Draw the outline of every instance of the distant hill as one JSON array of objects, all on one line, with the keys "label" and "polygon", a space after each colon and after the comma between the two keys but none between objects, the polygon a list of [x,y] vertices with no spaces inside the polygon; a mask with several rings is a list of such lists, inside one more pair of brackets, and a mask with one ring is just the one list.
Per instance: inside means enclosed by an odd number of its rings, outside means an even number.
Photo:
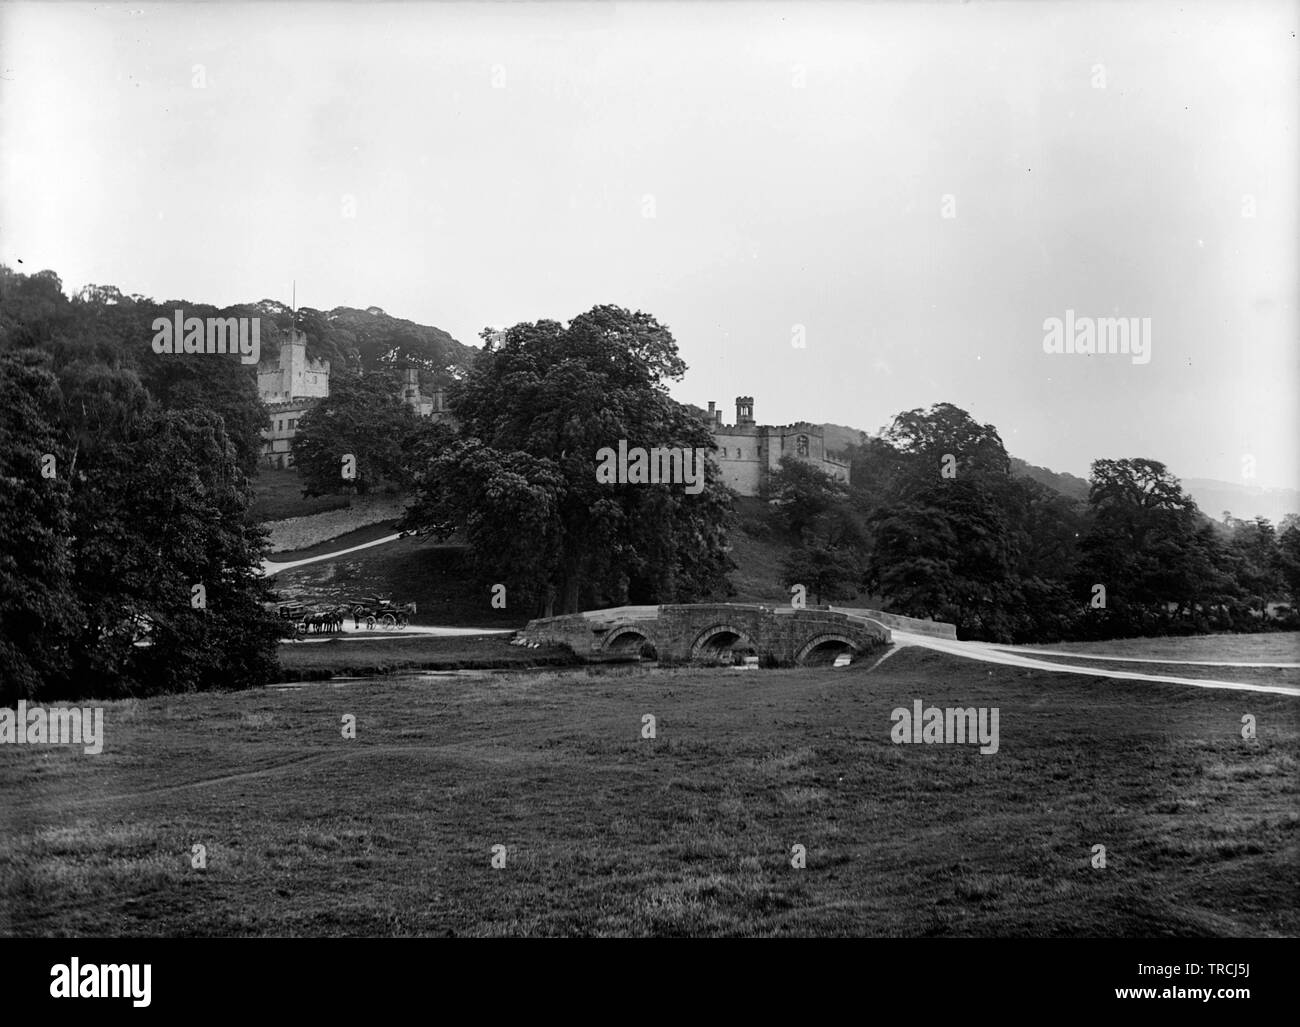
[{"label": "distant hill", "polygon": [[1065,472],[1055,472],[1047,468],[1029,464],[1018,458],[1010,457],[1012,473],[1018,476],[1029,478],[1054,490],[1065,496],[1086,502],[1089,494],[1089,481]]},{"label": "distant hill", "polygon": [[845,452],[853,445],[860,445],[867,433],[859,429],[830,423],[823,423],[821,426],[824,432],[825,445],[827,452],[839,454]]},{"label": "distant hill", "polygon": [[[326,312],[304,307],[297,312],[297,324],[308,336],[308,356],[330,360],[335,365],[359,366],[366,370],[392,363],[417,365],[429,372],[454,376],[471,363],[477,350],[461,343],[444,330],[390,315],[380,308],[372,306],[366,309],[338,307]],[[283,305],[265,299],[258,307],[267,313],[284,317]]]},{"label": "distant hill", "polygon": [[1250,520],[1258,516],[1267,517],[1275,526],[1289,513],[1300,514],[1300,492],[1289,489],[1272,489],[1207,479],[1182,479],[1183,489],[1192,496],[1203,513],[1215,520],[1222,520],[1223,512],[1228,510],[1235,518]]}]

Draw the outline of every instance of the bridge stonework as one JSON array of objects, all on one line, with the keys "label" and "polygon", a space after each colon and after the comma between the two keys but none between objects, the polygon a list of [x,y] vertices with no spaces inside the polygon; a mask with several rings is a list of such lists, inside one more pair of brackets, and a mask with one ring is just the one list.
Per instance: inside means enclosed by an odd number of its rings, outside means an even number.
[{"label": "bridge stonework", "polygon": [[648,643],[663,662],[727,661],[738,653],[752,654],[769,663],[785,665],[825,662],[844,651],[859,657],[891,643],[891,630],[873,617],[821,608],[799,610],[755,604],[679,604],[658,606],[626,607],[532,620],[518,636],[522,641],[566,645],[582,658],[599,659],[618,654],[637,653]]}]

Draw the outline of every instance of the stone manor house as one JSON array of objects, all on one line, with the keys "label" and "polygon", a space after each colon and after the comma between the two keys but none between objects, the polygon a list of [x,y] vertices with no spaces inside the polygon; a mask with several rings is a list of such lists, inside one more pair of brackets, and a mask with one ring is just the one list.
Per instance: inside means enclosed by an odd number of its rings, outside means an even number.
[{"label": "stone manor house", "polygon": [[821,426],[806,422],[783,425],[757,425],[754,418],[754,400],[752,396],[736,397],[736,423],[730,426],[722,424],[722,413],[710,400],[706,417],[718,448],[715,455],[722,472],[723,482],[742,496],[760,496],[768,484],[772,474],[779,469],[782,457],[789,456],[813,463],[825,473],[847,484],[850,480],[850,463],[826,452],[824,430]]},{"label": "stone manor house", "polygon": [[[849,463],[826,452],[823,427],[807,422],[776,426],[755,424],[753,396],[736,398],[736,424],[724,426],[721,413],[710,400],[706,419],[718,447],[716,455],[725,484],[742,496],[760,496],[785,455],[817,464],[824,472],[847,483],[850,475]],[[257,365],[258,394],[268,409],[272,427],[264,432],[260,458],[270,467],[286,468],[292,465],[291,447],[301,416],[329,392],[330,362],[307,358],[305,333],[293,327],[275,362]],[[441,388],[428,395],[421,392],[417,368],[406,369],[400,397],[420,416],[453,423]]]},{"label": "stone manor house", "polygon": [[[271,418],[271,428],[262,435],[261,458],[268,466],[282,468],[292,466],[291,446],[301,416],[320,399],[329,395],[330,361],[307,358],[306,352],[306,334],[292,327],[289,339],[282,344],[277,362],[258,364],[257,371],[258,393]],[[452,419],[441,390],[427,396],[421,392],[417,368],[408,368],[405,374],[400,396],[419,416],[442,420]]]}]

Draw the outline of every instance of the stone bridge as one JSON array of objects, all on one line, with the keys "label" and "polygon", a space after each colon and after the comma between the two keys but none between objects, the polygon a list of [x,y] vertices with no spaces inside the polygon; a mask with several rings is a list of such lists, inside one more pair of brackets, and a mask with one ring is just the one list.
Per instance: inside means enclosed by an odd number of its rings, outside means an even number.
[{"label": "stone bridge", "polygon": [[860,611],[844,612],[824,608],[802,609],[744,604],[683,604],[655,606],[629,606],[530,621],[520,634],[521,641],[567,645],[578,655],[588,659],[639,654],[649,648],[663,662],[733,662],[740,655],[754,655],[767,664],[792,665],[830,663],[843,652],[857,657],[891,644],[891,629]]}]

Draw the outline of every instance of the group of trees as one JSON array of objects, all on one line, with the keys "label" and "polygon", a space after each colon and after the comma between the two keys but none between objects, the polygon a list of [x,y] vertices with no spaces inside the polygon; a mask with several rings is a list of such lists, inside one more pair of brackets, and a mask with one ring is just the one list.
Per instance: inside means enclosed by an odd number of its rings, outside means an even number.
[{"label": "group of trees", "polygon": [[[882,435],[853,448],[851,490],[806,464],[786,464],[772,483],[772,516],[794,547],[783,568],[787,582],[805,584],[819,599],[845,599],[865,593],[893,612],[954,622],[962,636],[1010,642],[1215,630],[1253,630],[1266,626],[1296,626],[1300,594],[1300,524],[1290,517],[1280,533],[1266,520],[1220,524],[1206,517],[1163,465],[1151,459],[1097,460],[1093,465],[1086,502],[1017,474],[996,430],[948,403],[900,414]],[[1269,617],[1270,605],[1281,605],[1281,617]]]},{"label": "group of trees", "polygon": [[[484,331],[484,347],[469,367],[458,366],[445,376],[457,429],[417,418],[397,397],[395,363],[381,363],[358,374],[332,375],[331,393],[302,417],[292,451],[308,495],[392,488],[414,496],[402,527],[435,539],[462,538],[469,548],[472,571],[481,582],[504,585],[508,603],[545,615],[614,604],[688,601],[725,592],[730,495],[718,480],[711,433],[696,412],[667,396],[667,384],[686,372],[670,332],[647,314],[607,305],[594,308],[564,325],[553,321],[519,324],[503,333]],[[684,483],[649,489],[635,482],[601,484],[594,473],[596,452],[622,442],[630,449],[677,448],[702,455],[703,490],[688,495]],[[355,463],[355,478],[339,473],[344,455]]]},{"label": "group of trees", "polygon": [[[696,413],[667,396],[667,382],[681,378],[685,370],[670,332],[649,315],[601,305],[563,325],[551,320],[513,326],[500,339],[484,332],[485,348],[463,380],[451,385],[449,397],[459,421],[459,434],[446,445],[431,443],[418,450],[414,501],[404,526],[441,539],[463,530],[479,575],[506,586],[508,597],[547,615],[615,604],[690,601],[726,588],[726,534],[731,498],[718,480],[711,434]],[[706,454],[704,490],[689,495],[682,484],[651,488],[635,483],[599,484],[594,473],[596,452],[622,441],[630,448],[677,447]]]},{"label": "group of trees", "polygon": [[[274,674],[276,629],[257,570],[266,542],[249,515],[262,431],[268,423],[252,371],[234,356],[180,358],[151,352],[152,320],[179,305],[196,316],[267,316],[271,348],[289,330],[288,310],[272,302],[228,310],[123,295],[112,287],[89,286],[70,300],[51,271],[28,276],[0,267],[0,652],[0,701],[255,686]],[[509,603],[544,615],[625,603],[681,602],[727,596],[732,497],[719,480],[712,436],[700,413],[670,399],[666,389],[686,371],[670,332],[648,314],[600,305],[564,324],[543,320],[484,335],[485,348],[470,362],[453,340],[376,311],[305,312],[332,356],[331,394],[303,416],[294,452],[307,493],[397,488],[412,496],[403,527],[436,538],[463,537],[482,582],[505,585]],[[955,622],[964,637],[1022,641],[1295,624],[1300,597],[1300,523],[1207,519],[1162,464],[1146,459],[1096,461],[1085,499],[1031,479],[1009,457],[996,430],[948,403],[899,414],[882,434],[853,446],[851,488],[799,459],[786,461],[772,482],[766,517],[786,545],[782,569],[788,584],[804,584],[815,603],[866,596],[895,612]],[[596,453],[623,444],[630,450],[675,449],[704,455],[702,489],[597,480]],[[456,428],[419,419],[399,398],[398,375],[412,365],[447,386]]]},{"label": "group of trees", "polygon": [[117,696],[259,685],[274,673],[277,627],[260,605],[266,596],[256,570],[263,554],[264,534],[248,517],[259,430],[266,421],[251,373],[234,357],[209,356],[167,361],[151,351],[153,304],[94,287],[69,300],[52,272],[24,276],[0,267],[0,560],[0,702]]}]

